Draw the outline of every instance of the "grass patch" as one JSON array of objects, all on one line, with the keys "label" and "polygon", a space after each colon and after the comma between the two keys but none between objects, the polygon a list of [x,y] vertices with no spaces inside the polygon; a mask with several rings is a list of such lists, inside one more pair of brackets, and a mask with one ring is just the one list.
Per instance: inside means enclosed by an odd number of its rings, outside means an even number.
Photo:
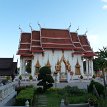
[{"label": "grass patch", "polygon": [[57,91],[50,91],[46,92],[46,94],[48,102],[47,107],[59,107],[61,102],[62,96],[57,93]]},{"label": "grass patch", "polygon": [[16,102],[15,105],[20,106],[24,106],[26,101],[28,100],[30,105],[32,105],[33,97],[34,97],[35,89],[33,88],[27,88],[25,89],[20,91],[20,92],[16,98]]}]

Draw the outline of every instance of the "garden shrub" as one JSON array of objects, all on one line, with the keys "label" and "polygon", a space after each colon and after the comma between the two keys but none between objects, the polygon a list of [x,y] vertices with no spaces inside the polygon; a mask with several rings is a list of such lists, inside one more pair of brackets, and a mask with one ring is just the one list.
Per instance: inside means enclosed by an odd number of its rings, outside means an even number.
[{"label": "garden shrub", "polygon": [[84,95],[82,94],[86,93],[86,91],[82,89],[80,89],[76,86],[73,87],[67,86],[64,88],[64,92],[68,93],[69,96],[76,95]]},{"label": "garden shrub", "polygon": [[25,89],[27,87],[23,86],[19,86],[21,87],[16,87],[16,89],[15,89],[17,92],[18,95],[20,91]]},{"label": "garden shrub", "polygon": [[20,92],[16,98],[16,102],[15,105],[18,106],[24,106],[26,101],[28,100],[30,105],[32,105],[33,97],[34,97],[35,89],[33,88],[27,88],[25,89],[20,91]]},{"label": "garden shrub", "polygon": [[43,88],[42,87],[38,87],[36,91],[37,94],[42,94],[43,92]]},{"label": "garden shrub", "polygon": [[103,95],[104,95],[104,86],[100,83],[96,82],[93,80],[92,80],[88,87],[88,91],[89,93],[93,93],[93,86],[94,84],[96,88],[98,93],[100,96]]},{"label": "garden shrub", "polygon": [[19,75],[19,79],[22,80],[22,75]]},{"label": "garden shrub", "polygon": [[32,80],[33,78],[31,74],[29,77],[29,80]]},{"label": "garden shrub", "polygon": [[83,76],[81,74],[80,79],[83,79]]}]

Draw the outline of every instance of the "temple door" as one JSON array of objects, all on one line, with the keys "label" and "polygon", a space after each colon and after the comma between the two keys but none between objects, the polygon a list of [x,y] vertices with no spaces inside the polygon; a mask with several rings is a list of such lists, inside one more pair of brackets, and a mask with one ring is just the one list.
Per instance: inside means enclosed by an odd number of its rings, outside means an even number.
[{"label": "temple door", "polygon": [[62,61],[61,66],[60,79],[60,81],[65,82],[63,81],[67,81],[67,72],[66,67],[64,61],[63,63]]}]

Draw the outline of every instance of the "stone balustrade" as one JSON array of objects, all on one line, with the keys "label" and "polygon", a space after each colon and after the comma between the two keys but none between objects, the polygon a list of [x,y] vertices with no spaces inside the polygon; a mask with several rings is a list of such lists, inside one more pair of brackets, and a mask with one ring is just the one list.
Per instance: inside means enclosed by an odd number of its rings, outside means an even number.
[{"label": "stone balustrade", "polygon": [[4,104],[3,105],[9,101],[10,99],[16,95],[15,86],[16,83],[14,82],[10,82],[12,83],[8,83],[5,85],[0,86],[0,104]]}]

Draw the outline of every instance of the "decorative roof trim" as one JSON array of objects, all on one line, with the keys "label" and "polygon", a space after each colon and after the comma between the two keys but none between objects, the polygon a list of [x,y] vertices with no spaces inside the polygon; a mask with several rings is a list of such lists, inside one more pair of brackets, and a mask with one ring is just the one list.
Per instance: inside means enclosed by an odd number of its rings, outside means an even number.
[{"label": "decorative roof trim", "polygon": [[21,48],[18,50],[29,50],[29,48],[25,48],[27,49],[23,48],[25,49]]},{"label": "decorative roof trim", "polygon": [[69,38],[59,38],[47,37],[40,37],[43,39],[71,39]]},{"label": "decorative roof trim", "polygon": [[80,39],[78,34],[77,32],[77,36],[80,43],[81,47],[83,50],[84,51],[85,51],[82,44],[81,45]]},{"label": "decorative roof trim", "polygon": [[31,41],[40,42],[40,40],[39,40],[33,40]]},{"label": "decorative roof trim", "polygon": [[24,43],[19,43],[22,44],[32,44],[30,43],[26,43],[28,42]]},{"label": "decorative roof trim", "polygon": [[42,28],[40,28],[40,45],[43,51],[44,51],[42,44],[41,40],[42,42],[42,40],[41,36],[42,38],[41,31]]},{"label": "decorative roof trim", "polygon": [[49,44],[60,45],[74,45],[72,44],[66,44],[56,43],[52,43],[46,42],[48,43],[41,43],[44,44]]},{"label": "decorative roof trim", "polygon": [[41,49],[41,46],[36,46],[32,45],[31,47],[40,47]]}]

